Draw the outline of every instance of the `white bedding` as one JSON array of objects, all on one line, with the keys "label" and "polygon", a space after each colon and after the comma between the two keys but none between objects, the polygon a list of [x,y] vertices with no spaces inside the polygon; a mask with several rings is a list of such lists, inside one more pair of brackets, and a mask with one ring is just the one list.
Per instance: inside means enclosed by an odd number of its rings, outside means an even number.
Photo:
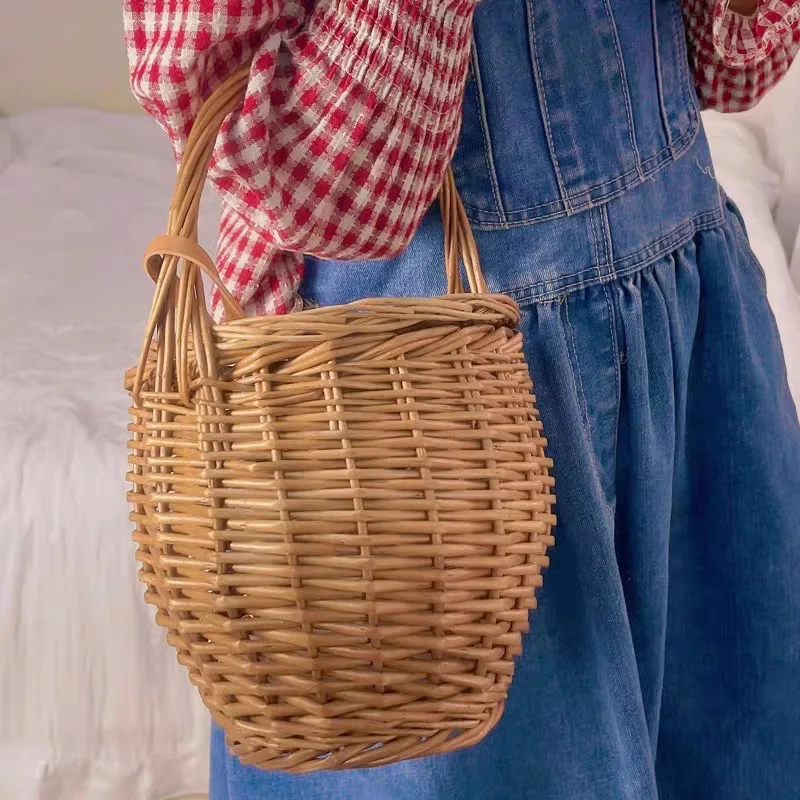
[{"label": "white bedding", "polygon": [[[162,134],[146,118],[75,111],[46,111],[15,117],[0,126],[0,242],[0,316],[4,344],[0,356],[0,525],[3,557],[0,563],[0,693],[0,799],[5,800],[157,800],[206,787],[207,720],[194,692],[148,617],[135,574],[124,493],[126,397],[121,387],[122,368],[133,363],[153,288],[138,265],[144,242],[163,227],[171,182],[172,158]],[[209,209],[207,229],[213,241],[214,209]]]},{"label": "white bedding", "polygon": [[[171,183],[172,163],[166,139],[146,118],[84,111],[36,111],[0,122],[0,432],[0,530],[3,558],[0,562],[0,800],[154,800],[205,789],[208,724],[204,712],[141,602],[130,542],[124,479],[126,405],[120,373],[135,358],[152,290],[137,264],[147,238],[162,230]],[[720,178],[746,215],[756,251],[763,259],[791,368],[793,386],[800,399],[800,304],[771,215],[777,196],[777,177],[762,164],[756,143],[737,122],[715,120],[710,126]],[[213,243],[217,209],[205,207],[202,230]]]}]

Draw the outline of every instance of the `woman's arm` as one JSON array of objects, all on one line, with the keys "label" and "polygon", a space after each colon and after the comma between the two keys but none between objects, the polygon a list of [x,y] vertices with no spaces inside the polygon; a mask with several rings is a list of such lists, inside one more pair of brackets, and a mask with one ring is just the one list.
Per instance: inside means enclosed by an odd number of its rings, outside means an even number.
[{"label": "woman's arm", "polygon": [[251,313],[280,313],[290,310],[302,269],[301,252],[327,258],[385,258],[403,250],[435,196],[456,144],[460,123],[463,87],[469,58],[472,14],[476,0],[123,0],[133,93],[170,135],[178,159],[199,107],[212,89],[237,68],[250,63],[251,75],[243,107],[229,117],[218,140],[210,175],[223,196],[224,210],[217,261],[223,280]]},{"label": "woman's arm", "polygon": [[686,22],[690,57],[695,75],[695,81],[702,106],[723,111],[742,111],[756,104],[785,74],[800,48],[800,0],[683,0],[683,9]]}]

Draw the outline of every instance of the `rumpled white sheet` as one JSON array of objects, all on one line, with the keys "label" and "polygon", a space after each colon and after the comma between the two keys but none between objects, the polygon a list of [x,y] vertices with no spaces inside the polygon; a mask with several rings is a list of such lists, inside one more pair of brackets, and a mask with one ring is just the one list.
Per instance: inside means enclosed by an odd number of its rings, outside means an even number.
[{"label": "rumpled white sheet", "polygon": [[[75,110],[47,110],[0,121],[0,461],[0,800],[154,800],[205,789],[208,724],[204,711],[139,597],[124,492],[127,399],[121,387],[123,369],[135,359],[152,290],[139,265],[144,243],[163,229],[174,167],[166,139],[146,118]],[[737,124],[719,121],[710,127],[719,177],[747,216],[754,247],[764,262],[787,353],[800,368],[800,312],[793,310],[786,261],[769,214],[775,199],[776,176],[762,165],[757,145]],[[218,211],[213,202],[204,208],[201,230],[207,247],[213,244]]]},{"label": "rumpled white sheet", "polygon": [[[0,792],[1,800],[156,800],[206,788],[208,718],[141,600],[141,585],[136,581],[125,494],[126,397],[121,385],[123,367],[133,364],[153,289],[139,265],[144,243],[163,228],[173,172],[170,149],[163,135],[145,118],[63,110],[37,112],[8,120],[0,137],[0,283],[0,442],[0,533],[3,557],[0,561]],[[209,208],[205,229],[214,241],[215,209]]]}]

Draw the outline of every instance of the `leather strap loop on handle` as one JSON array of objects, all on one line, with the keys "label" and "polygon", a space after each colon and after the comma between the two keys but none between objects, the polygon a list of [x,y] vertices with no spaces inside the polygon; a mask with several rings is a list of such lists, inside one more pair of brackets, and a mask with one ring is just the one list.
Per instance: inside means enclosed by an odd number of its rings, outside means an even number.
[{"label": "leather strap loop on handle", "polygon": [[157,282],[165,256],[173,256],[181,259],[185,262],[195,264],[205,274],[209,277],[219,291],[221,300],[230,318],[235,319],[243,318],[245,314],[240,304],[230,293],[221,279],[214,263],[209,254],[196,242],[186,237],[167,234],[155,237],[148,246],[145,254],[144,269],[151,278]]}]

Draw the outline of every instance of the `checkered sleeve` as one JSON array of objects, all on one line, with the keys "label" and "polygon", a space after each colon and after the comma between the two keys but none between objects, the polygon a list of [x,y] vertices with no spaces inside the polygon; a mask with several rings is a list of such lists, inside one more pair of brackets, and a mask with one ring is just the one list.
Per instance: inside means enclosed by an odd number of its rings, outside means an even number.
[{"label": "checkered sleeve", "polygon": [[729,0],[683,0],[689,51],[701,106],[722,111],[741,111],[753,106],[784,76],[800,48],[800,0],[759,0],[755,12],[750,15],[738,14],[729,8]]},{"label": "checkered sleeve", "polygon": [[[250,78],[243,106],[228,117],[218,138],[210,174],[224,201],[217,261],[224,282],[250,313],[282,313],[292,309],[302,273],[302,253],[337,259],[372,259],[389,257],[403,250],[436,194],[457,141],[464,80],[469,58],[473,0],[123,0],[132,89],[143,106],[169,133],[178,159],[197,111],[209,92],[237,68],[250,63]],[[213,299],[215,317],[220,315],[218,298]]]}]

